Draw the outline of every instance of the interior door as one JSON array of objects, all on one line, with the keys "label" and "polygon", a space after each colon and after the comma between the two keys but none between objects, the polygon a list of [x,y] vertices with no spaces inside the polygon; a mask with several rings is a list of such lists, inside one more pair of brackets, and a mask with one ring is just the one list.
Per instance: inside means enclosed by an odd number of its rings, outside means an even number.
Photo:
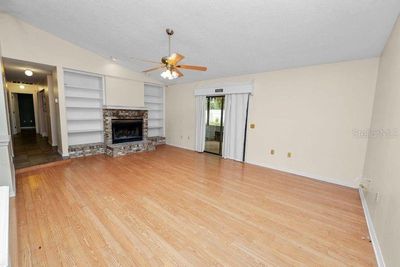
[{"label": "interior door", "polygon": [[206,125],[205,150],[205,152],[211,153],[213,154],[222,155],[223,130],[224,108],[224,96],[208,96],[207,99]]},{"label": "interior door", "polygon": [[18,102],[19,108],[20,124],[21,128],[34,128],[35,126],[34,108],[33,99],[33,95],[31,94],[18,94]]}]

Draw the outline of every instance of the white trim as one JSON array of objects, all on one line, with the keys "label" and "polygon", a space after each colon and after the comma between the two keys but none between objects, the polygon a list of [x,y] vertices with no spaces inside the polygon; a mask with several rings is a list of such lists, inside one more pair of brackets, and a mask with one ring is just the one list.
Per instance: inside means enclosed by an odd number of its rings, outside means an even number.
[{"label": "white trim", "polygon": [[58,147],[58,151],[59,155],[60,155],[64,158],[69,157],[69,152],[65,153],[63,153],[62,148],[60,151],[60,147]]},{"label": "white trim", "polygon": [[0,136],[0,147],[4,146],[8,146],[11,140],[11,136],[7,135],[2,135],[4,136]]},{"label": "white trim", "polygon": [[84,75],[90,75],[95,76],[101,78],[102,78],[103,75],[98,73],[86,71],[74,69],[69,68],[65,67],[62,67],[62,68],[64,72],[68,72]]},{"label": "white trim", "polygon": [[377,263],[379,267],[384,267],[386,266],[384,260],[382,252],[380,248],[380,247],[375,229],[373,223],[368,207],[367,201],[366,201],[363,189],[359,187],[359,193],[361,201],[365,216],[369,232],[370,237],[374,251]]},{"label": "white trim", "polygon": [[166,92],[165,88],[167,87],[163,86],[163,137],[167,136],[166,135]]},{"label": "white trim", "polygon": [[135,110],[148,110],[148,108],[146,107],[134,107],[130,106],[116,105],[103,105],[103,109],[118,109]]},{"label": "white trim", "polygon": [[[297,171],[289,170],[263,164],[257,162],[251,161],[246,160],[244,163],[249,164],[251,164],[270,169],[283,172],[300,176],[307,178],[316,180],[326,182],[333,184],[347,187],[355,189],[358,189],[356,188],[358,187],[353,184],[351,184],[339,181],[336,179],[313,175],[299,171]],[[194,148],[184,147],[186,146],[174,144],[167,141],[166,144],[172,146],[189,150],[194,151],[195,151]]]},{"label": "white trim", "polygon": [[174,144],[167,142],[166,143],[166,144],[171,146],[183,149],[188,150],[195,152],[194,148],[184,147],[186,146]]},{"label": "white trim", "polygon": [[7,186],[1,186],[0,189],[0,267],[5,267],[9,266],[9,210],[9,187]]},{"label": "white trim", "polygon": [[[237,94],[241,94],[246,93],[252,94],[253,90],[253,82],[246,82],[248,83],[236,84],[226,84],[211,86],[200,88],[195,90],[195,96],[204,95],[210,96],[215,95]],[[218,91],[218,90],[222,90],[223,91]]]},{"label": "white trim", "polygon": [[[77,73],[78,74],[82,74],[91,75],[104,78],[107,77],[115,78],[133,81],[137,82],[141,82],[153,85],[161,86],[165,86],[165,85],[161,83],[157,83],[144,80],[130,78],[128,77],[112,75],[108,74],[104,74],[93,72],[75,69],[72,69],[67,67],[63,67],[63,70],[69,72]],[[122,65],[116,64],[120,66]]]},{"label": "white trim", "polygon": [[256,162],[247,160],[244,162],[251,164],[271,169],[288,173],[300,176],[304,176],[303,177],[321,181],[330,183],[338,185],[352,188],[356,189],[357,187],[356,185],[340,181],[336,179],[327,177],[320,176],[307,173],[301,171],[285,169]]}]

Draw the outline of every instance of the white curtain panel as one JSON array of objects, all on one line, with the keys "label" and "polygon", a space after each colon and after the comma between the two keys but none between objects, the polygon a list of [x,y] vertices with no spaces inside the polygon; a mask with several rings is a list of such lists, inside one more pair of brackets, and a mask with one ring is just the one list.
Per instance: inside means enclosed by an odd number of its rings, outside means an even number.
[{"label": "white curtain panel", "polygon": [[196,145],[195,150],[198,152],[204,152],[205,146],[206,123],[206,96],[196,96],[195,98],[196,120]]},{"label": "white curtain panel", "polygon": [[244,145],[245,134],[246,126],[247,112],[248,100],[249,94],[231,94],[225,96],[225,109],[223,141],[222,156],[225,158],[231,159],[239,161],[243,161]]}]

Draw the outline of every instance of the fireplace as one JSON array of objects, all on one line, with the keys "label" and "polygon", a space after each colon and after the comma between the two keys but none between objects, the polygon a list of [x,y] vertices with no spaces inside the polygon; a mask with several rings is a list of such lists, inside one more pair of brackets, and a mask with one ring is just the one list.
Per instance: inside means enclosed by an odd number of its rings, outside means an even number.
[{"label": "fireplace", "polygon": [[112,142],[113,144],[129,142],[138,141],[142,141],[143,139],[143,119],[113,119],[112,122]]},{"label": "fireplace", "polygon": [[108,156],[116,157],[138,152],[155,150],[154,142],[148,139],[148,111],[145,110],[125,108],[103,107],[104,136],[105,152]]}]

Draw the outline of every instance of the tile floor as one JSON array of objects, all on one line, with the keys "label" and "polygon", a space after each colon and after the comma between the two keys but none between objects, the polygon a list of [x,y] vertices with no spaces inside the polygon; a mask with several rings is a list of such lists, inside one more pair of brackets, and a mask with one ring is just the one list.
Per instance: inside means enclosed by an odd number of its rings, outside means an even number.
[{"label": "tile floor", "polygon": [[57,147],[53,147],[48,144],[48,139],[36,134],[35,129],[24,129],[18,134],[13,136],[14,160],[14,164],[16,169],[32,166],[55,161],[62,160],[61,154],[60,156],[57,151]]}]

